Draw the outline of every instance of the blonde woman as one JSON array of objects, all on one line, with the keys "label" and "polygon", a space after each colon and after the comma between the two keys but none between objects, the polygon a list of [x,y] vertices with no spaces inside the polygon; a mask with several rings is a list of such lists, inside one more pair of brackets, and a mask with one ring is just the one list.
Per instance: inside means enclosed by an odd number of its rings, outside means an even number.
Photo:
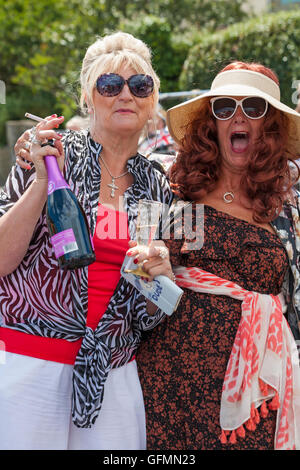
[{"label": "blonde woman", "polygon": [[[34,138],[28,143],[28,132],[16,142],[17,164],[13,168],[0,197],[0,306],[0,339],[6,346],[6,364],[0,366],[0,448],[5,449],[145,449],[145,433],[144,405],[134,357],[143,326],[149,324],[145,298],[120,276],[120,270],[130,239],[134,239],[138,200],[153,199],[166,204],[171,203],[171,192],[165,176],[137,152],[139,137],[147,121],[151,118],[158,101],[159,80],[152,67],[150,51],[143,42],[126,33],[116,33],[99,39],[89,47],[84,58],[81,73],[81,109],[90,117],[89,130],[68,131],[62,136],[55,130],[63,121],[63,117],[51,116],[36,126]],[[47,176],[43,157],[50,152],[56,156],[67,181],[83,206],[88,219],[96,253],[96,262],[88,267],[71,271],[61,271],[52,250],[45,217],[45,204],[47,196]],[[162,275],[172,276],[169,260],[154,255]],[[160,320],[162,314],[159,310],[150,318],[153,325]],[[40,145],[51,138],[55,138],[55,148]]]}]

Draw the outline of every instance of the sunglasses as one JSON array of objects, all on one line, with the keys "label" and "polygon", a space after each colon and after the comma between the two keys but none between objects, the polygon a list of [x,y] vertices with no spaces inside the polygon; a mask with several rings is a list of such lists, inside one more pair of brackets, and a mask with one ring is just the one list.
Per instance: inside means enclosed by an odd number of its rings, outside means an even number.
[{"label": "sunglasses", "polygon": [[153,92],[154,87],[154,83],[152,77],[148,75],[140,74],[132,75],[126,80],[121,76],[117,74],[113,73],[103,74],[99,76],[96,82],[96,86],[97,90],[102,96],[109,97],[117,96],[123,89],[126,82],[131,93],[135,96],[139,98],[146,98],[150,96]]},{"label": "sunglasses", "polygon": [[260,97],[246,97],[241,100],[229,97],[215,97],[210,100],[212,109],[212,112],[216,119],[221,120],[227,120],[233,117],[236,111],[238,106],[240,106],[243,112],[248,118],[253,119],[259,119],[263,117],[266,113],[268,108],[268,104],[266,100]]}]

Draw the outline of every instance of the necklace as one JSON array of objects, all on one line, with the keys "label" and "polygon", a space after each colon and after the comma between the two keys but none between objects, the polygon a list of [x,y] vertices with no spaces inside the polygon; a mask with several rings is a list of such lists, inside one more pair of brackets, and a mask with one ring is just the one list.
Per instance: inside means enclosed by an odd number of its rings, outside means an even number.
[{"label": "necklace", "polygon": [[224,202],[228,204],[233,202],[234,198],[235,197],[233,192],[231,191],[227,192],[226,191],[223,195],[223,198]]},{"label": "necklace", "polygon": [[118,176],[113,176],[107,166],[102,156],[100,154],[99,157],[110,176],[112,180],[111,183],[107,184],[108,187],[111,188],[111,193],[110,195],[112,199],[115,195],[115,190],[117,190],[120,188],[115,184],[115,180],[120,178],[124,176],[130,172],[128,170],[120,175]]}]

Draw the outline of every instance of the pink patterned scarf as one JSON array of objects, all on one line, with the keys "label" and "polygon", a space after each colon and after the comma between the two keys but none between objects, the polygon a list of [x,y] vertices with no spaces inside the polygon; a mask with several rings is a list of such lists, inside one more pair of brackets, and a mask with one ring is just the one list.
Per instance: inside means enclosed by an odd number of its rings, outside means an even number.
[{"label": "pink patterned scarf", "polygon": [[249,291],[234,283],[197,268],[186,268],[178,265],[174,270],[177,284],[181,287],[190,289],[197,292],[218,295],[225,295],[242,301],[241,310],[241,320],[238,328],[225,375],[222,392],[220,414],[221,433],[220,437],[222,444],[230,443],[235,444],[237,437],[245,437],[245,429],[254,431],[261,417],[267,417],[268,409],[277,410],[276,428],[274,446],[275,450],[285,450],[300,449],[300,372],[299,361],[296,343],[283,313],[283,296],[268,295]]}]

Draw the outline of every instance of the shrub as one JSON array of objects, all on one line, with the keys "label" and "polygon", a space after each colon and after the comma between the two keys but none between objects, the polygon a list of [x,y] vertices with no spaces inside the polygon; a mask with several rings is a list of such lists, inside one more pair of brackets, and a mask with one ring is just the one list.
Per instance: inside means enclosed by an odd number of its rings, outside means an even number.
[{"label": "shrub", "polygon": [[295,99],[295,81],[300,79],[300,62],[299,58],[300,46],[300,10],[275,13],[255,18],[245,22],[235,24],[220,32],[205,35],[197,45],[192,48],[185,62],[179,82],[181,89],[191,89],[195,88],[206,89],[210,88],[211,83],[216,74],[226,65],[233,60],[260,62],[266,66],[272,68],[278,75],[280,82],[282,101],[286,104],[295,108],[296,104]]},{"label": "shrub", "polygon": [[125,31],[130,33],[144,41],[151,49],[153,54],[152,58],[153,66],[161,81],[161,85],[160,90],[163,92],[178,91],[178,81],[184,61],[189,51],[190,44],[183,39],[174,38],[171,25],[166,19],[151,15],[141,15],[133,21],[126,20],[121,24],[121,28]]}]

